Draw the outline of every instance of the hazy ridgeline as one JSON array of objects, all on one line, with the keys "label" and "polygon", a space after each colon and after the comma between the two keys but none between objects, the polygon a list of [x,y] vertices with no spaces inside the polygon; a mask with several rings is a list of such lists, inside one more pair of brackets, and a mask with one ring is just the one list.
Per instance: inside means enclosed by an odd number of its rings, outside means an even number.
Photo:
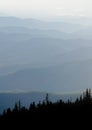
[{"label": "hazy ridgeline", "polygon": [[82,18],[76,19],[70,18],[72,19],[67,19],[63,17],[59,19],[54,20],[50,21],[45,21],[33,19],[23,19],[12,17],[0,17],[0,91],[3,92],[9,91],[13,92],[18,91],[16,92],[27,91],[36,91],[56,93],[71,92],[80,92],[87,88],[91,88],[92,82],[91,78],[92,76],[92,34],[91,19],[86,19],[84,23]]}]

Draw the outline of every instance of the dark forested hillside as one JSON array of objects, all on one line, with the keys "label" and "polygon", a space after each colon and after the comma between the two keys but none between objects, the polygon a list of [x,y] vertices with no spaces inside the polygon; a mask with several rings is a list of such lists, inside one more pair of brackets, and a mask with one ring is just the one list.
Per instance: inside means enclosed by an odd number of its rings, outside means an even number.
[{"label": "dark forested hillside", "polygon": [[34,128],[40,129],[38,128],[42,129],[47,128],[47,129],[56,127],[62,129],[63,127],[66,128],[74,128],[74,126],[77,128],[87,126],[88,129],[90,126],[91,121],[90,117],[92,116],[92,102],[91,91],[90,89],[86,89],[86,92],[82,93],[84,94],[82,95],[73,102],[69,100],[66,102],[65,103],[62,99],[54,103],[53,103],[49,100],[49,96],[50,95],[46,94],[45,102],[44,100],[41,104],[40,100],[39,102],[36,106],[35,102],[32,103],[28,109],[24,106],[21,106],[21,101],[20,101],[17,103],[15,103],[15,106],[13,110],[12,111],[9,107],[5,112],[4,110],[3,115],[0,116],[0,129],[10,129],[8,130],[17,129],[36,129]]}]

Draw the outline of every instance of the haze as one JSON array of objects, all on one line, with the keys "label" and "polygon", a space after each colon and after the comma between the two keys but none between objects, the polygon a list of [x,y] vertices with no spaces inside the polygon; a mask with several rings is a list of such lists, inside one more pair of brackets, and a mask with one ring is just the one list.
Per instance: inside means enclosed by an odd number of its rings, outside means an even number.
[{"label": "haze", "polygon": [[19,92],[21,91],[25,92],[32,91],[36,91],[56,93],[67,92],[76,92],[82,91],[86,88],[92,88],[92,10],[91,6],[92,4],[91,0],[60,0],[4,0],[0,2],[0,92],[6,92],[15,91]]},{"label": "haze", "polygon": [[6,15],[10,16],[25,17],[36,17],[34,18],[43,17],[54,17],[63,15],[67,15],[82,16],[92,16],[92,1],[90,0],[63,0],[65,1],[61,0],[3,0],[1,1],[0,2],[0,14],[3,15],[3,14]]}]

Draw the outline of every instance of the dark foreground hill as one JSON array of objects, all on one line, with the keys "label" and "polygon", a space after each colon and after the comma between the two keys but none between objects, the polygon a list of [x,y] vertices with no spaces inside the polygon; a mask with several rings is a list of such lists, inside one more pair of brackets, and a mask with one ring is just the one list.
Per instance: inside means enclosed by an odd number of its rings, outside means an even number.
[{"label": "dark foreground hill", "polygon": [[41,103],[39,102],[36,106],[34,101],[32,104],[31,103],[29,109],[25,108],[26,107],[21,107],[21,103],[19,100],[19,103],[14,105],[16,106],[14,108],[12,111],[9,107],[6,112],[5,110],[2,116],[0,116],[0,129],[6,129],[13,130],[24,129],[28,130],[39,129],[55,129],[53,128],[60,129],[67,129],[65,128],[72,129],[77,129],[84,128],[84,127],[88,129],[91,125],[92,119],[89,117],[92,117],[92,103],[91,90],[89,89],[88,91],[88,88],[84,94],[78,99],[77,98],[75,102],[71,102],[69,99],[67,102],[62,102],[64,101],[60,100],[54,103],[48,100],[48,93],[46,96],[46,100]]}]

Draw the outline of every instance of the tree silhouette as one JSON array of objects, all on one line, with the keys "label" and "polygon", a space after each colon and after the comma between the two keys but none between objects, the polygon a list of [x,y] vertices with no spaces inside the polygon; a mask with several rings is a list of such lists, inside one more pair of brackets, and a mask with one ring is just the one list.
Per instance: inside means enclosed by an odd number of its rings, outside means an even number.
[{"label": "tree silhouette", "polygon": [[[37,130],[38,128],[40,129],[42,128],[43,130],[42,123],[46,128],[47,126],[47,130],[51,125],[51,128],[55,128],[53,127],[56,123],[56,126],[61,128],[62,127],[64,126],[64,129],[68,123],[71,129],[73,125],[71,124],[75,124],[75,125],[80,127],[82,124],[81,120],[82,121],[84,122],[83,125],[87,124],[87,129],[89,125],[89,122],[91,125],[91,121],[90,118],[92,115],[92,102],[91,91],[90,89],[86,89],[86,91],[82,93],[84,94],[82,95],[73,102],[71,100],[67,100],[67,102],[65,102],[61,99],[56,102],[51,102],[49,99],[48,93],[46,94],[45,101],[42,102],[42,104],[40,100],[38,104],[36,104],[33,102],[31,103],[29,109],[23,106],[21,106],[21,104],[20,99],[18,103],[16,103],[12,111],[9,107],[6,111],[5,110],[2,116],[0,116],[0,128],[3,129],[9,129],[9,130],[21,128],[19,129],[35,129],[37,125]],[[64,124],[65,122],[65,126]]]},{"label": "tree silhouette", "polygon": [[45,100],[47,105],[49,102],[49,96],[47,92]]}]

